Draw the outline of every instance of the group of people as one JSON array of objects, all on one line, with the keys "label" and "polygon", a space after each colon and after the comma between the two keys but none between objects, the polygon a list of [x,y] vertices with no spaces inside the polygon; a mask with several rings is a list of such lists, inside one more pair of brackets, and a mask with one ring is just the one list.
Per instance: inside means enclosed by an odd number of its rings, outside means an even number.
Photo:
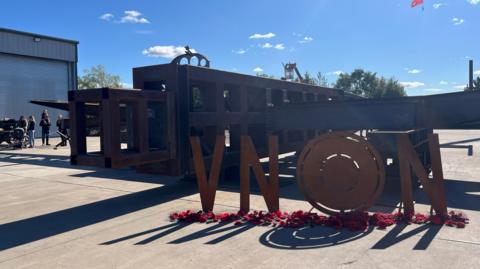
[{"label": "group of people", "polygon": [[[22,128],[28,135],[28,140],[29,148],[33,148],[35,145],[35,131],[36,123],[35,118],[32,114],[28,118],[28,120],[22,115],[19,120],[18,127]],[[46,109],[41,113],[41,119],[39,125],[41,128],[42,146],[46,145],[50,145],[49,141],[51,122],[50,118]],[[62,120],[62,116],[60,113],[56,122],[56,126],[58,130],[61,134],[65,134],[65,131],[63,127]],[[62,135],[62,141],[59,146],[67,146],[66,142]]]}]

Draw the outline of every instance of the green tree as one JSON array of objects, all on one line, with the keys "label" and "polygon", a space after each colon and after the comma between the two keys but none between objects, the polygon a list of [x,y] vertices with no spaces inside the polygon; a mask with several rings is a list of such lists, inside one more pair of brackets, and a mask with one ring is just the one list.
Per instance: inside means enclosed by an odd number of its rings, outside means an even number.
[{"label": "green tree", "polygon": [[316,81],[317,79],[317,85],[319,86],[326,87],[330,86],[329,85],[327,78],[320,72],[317,72],[317,76]]},{"label": "green tree", "polygon": [[85,69],[82,77],[78,77],[78,88],[80,89],[103,88],[103,87],[120,88],[122,87],[121,79],[120,76],[107,73],[103,65],[92,66],[90,69]]},{"label": "green tree", "polygon": [[328,87],[329,85],[327,78],[320,72],[317,72],[316,78],[309,73],[311,72],[306,71],[303,76],[303,83],[317,86]]},{"label": "green tree", "polygon": [[307,71],[306,71],[303,76],[303,80],[302,83],[307,84],[314,85],[318,85],[318,82],[315,77],[314,77]]},{"label": "green tree", "polygon": [[378,78],[376,73],[375,73],[361,69],[355,69],[351,74],[345,73],[340,74],[335,86],[337,88],[345,90],[355,94],[369,98],[388,98],[395,97],[406,96],[406,91],[405,93],[404,87],[399,84],[398,81],[393,78],[387,79],[383,77]]},{"label": "green tree", "polygon": [[385,86],[382,96],[379,98],[389,98],[406,96],[407,95],[405,91],[403,86],[398,83],[398,81],[393,78],[391,78],[387,80],[386,88]]}]

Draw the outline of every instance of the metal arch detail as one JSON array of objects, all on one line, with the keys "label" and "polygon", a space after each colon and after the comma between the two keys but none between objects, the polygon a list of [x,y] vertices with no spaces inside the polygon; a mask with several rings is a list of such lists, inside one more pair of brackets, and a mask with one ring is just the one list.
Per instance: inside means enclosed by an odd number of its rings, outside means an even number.
[{"label": "metal arch detail", "polygon": [[210,66],[210,62],[207,57],[199,53],[195,53],[190,51],[190,50],[187,46],[186,49],[186,53],[178,56],[174,58],[171,62],[172,64],[174,63],[180,65],[182,60],[185,59],[187,60],[187,64],[191,66],[192,59],[196,58],[197,60],[197,66],[209,68]]},{"label": "metal arch detail", "polygon": [[384,165],[379,153],[363,137],[347,132],[334,132],[319,137],[310,141],[303,150],[299,157],[297,165],[297,178],[298,186],[308,202],[317,209],[328,214],[335,214],[341,212],[366,210],[371,206],[382,192],[384,187],[385,175]]}]

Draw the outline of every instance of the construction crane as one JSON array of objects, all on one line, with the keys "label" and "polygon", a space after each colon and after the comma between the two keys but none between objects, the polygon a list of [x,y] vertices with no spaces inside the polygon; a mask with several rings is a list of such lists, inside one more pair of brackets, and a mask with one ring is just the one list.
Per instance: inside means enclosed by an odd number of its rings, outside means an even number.
[{"label": "construction crane", "polygon": [[[282,63],[282,64],[284,68],[284,77],[282,77],[282,80],[293,81],[297,81],[301,83],[304,83],[304,80],[302,76],[297,67],[296,63],[290,63],[290,62],[286,64]],[[294,72],[297,76],[297,79],[294,78]]]}]

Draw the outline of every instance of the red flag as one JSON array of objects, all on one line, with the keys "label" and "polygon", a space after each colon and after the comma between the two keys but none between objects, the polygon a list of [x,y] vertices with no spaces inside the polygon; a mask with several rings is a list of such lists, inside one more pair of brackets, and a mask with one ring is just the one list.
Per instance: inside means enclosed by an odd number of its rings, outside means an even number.
[{"label": "red flag", "polygon": [[421,5],[425,2],[422,0],[413,0],[411,4],[412,9],[413,8],[419,5]]}]

